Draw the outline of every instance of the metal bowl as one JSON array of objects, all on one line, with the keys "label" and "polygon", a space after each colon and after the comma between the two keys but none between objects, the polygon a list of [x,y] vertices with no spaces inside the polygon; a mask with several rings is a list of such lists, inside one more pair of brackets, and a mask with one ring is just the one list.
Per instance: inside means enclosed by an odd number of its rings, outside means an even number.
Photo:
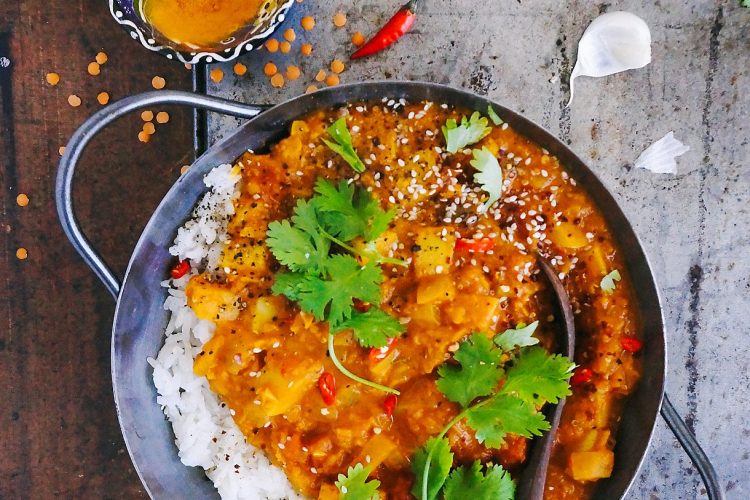
[{"label": "metal bowl", "polygon": [[[469,109],[485,110],[490,103],[511,127],[557,156],[570,174],[598,205],[619,245],[630,277],[639,287],[637,302],[644,338],[642,379],[626,405],[618,433],[613,475],[597,483],[595,498],[614,499],[623,497],[636,476],[647,450],[662,403],[665,377],[665,335],[660,298],[646,255],[630,224],[612,196],[585,163],[564,144],[543,128],[513,111],[478,95],[438,84],[410,82],[371,82],[338,86],[295,98],[268,109],[182,92],[154,92],[124,99],[96,113],[74,134],[61,161],[57,182],[57,205],[63,227],[74,246],[118,300],[112,335],[112,375],[115,400],[123,435],[135,467],[149,494],[155,498],[218,497],[202,470],[184,466],[179,460],[172,430],[156,402],[156,394],[146,357],[155,357],[163,341],[163,331],[169,317],[162,306],[167,292],[159,284],[174,261],[168,250],[179,226],[190,216],[194,206],[206,189],[201,179],[216,165],[232,162],[248,149],[260,151],[287,135],[291,121],[312,111],[337,107],[350,102],[379,100],[385,97],[410,101],[430,100]],[[135,248],[122,284],[96,253],[79,228],[73,213],[71,188],[75,165],[89,140],[107,124],[130,111],[160,104],[183,104],[252,119],[207,151],[170,189],[147,224]],[[680,426],[675,413],[669,423]],[[678,437],[690,441],[692,436],[678,433]],[[665,398],[665,409],[672,410]]]},{"label": "metal bowl", "polygon": [[230,61],[243,53],[259,48],[284,20],[295,0],[266,0],[253,22],[226,39],[219,42],[213,47],[196,51],[189,50],[180,44],[168,39],[155,29],[140,15],[138,7],[140,0],[108,0],[110,13],[117,23],[145,48],[163,55],[169,59],[177,60],[188,64]]}]

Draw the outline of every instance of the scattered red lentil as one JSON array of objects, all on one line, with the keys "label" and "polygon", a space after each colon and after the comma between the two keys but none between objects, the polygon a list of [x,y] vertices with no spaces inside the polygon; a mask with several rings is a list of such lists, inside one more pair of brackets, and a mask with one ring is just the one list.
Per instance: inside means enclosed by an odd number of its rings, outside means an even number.
[{"label": "scattered red lentil", "polygon": [[285,41],[284,41],[280,43],[280,51],[285,54],[290,52],[291,50],[291,45],[289,42]]},{"label": "scattered red lentil", "polygon": [[164,111],[163,111],[156,113],[156,119],[157,123],[161,124],[165,124],[169,121],[170,117],[168,113]]},{"label": "scattered red lentil", "polygon": [[192,64],[186,63],[185,62],[184,66],[187,70],[191,70],[192,68]]},{"label": "scattered red lentil", "polygon": [[335,74],[331,74],[326,77],[325,81],[328,86],[334,86],[339,84],[340,82],[339,76]]},{"label": "scattered red lentil", "polygon": [[272,76],[276,74],[278,70],[275,64],[269,61],[265,64],[264,69],[264,74],[268,76]]},{"label": "scattered red lentil", "polygon": [[101,65],[105,64],[108,60],[108,57],[106,53],[102,52],[98,52],[96,56],[95,57],[96,62]]},{"label": "scattered red lentil", "polygon": [[238,76],[242,76],[246,74],[247,70],[247,66],[241,63],[236,63],[233,68],[234,73]]},{"label": "scattered red lentil", "polygon": [[306,88],[305,93],[310,93],[315,92],[318,88],[316,85],[312,84]]},{"label": "scattered red lentil", "polygon": [[210,76],[211,80],[215,83],[217,83],[221,82],[224,76],[224,71],[219,68],[215,68],[210,71]]},{"label": "scattered red lentil", "polygon": [[279,73],[275,73],[271,78],[271,85],[276,88],[279,88],[283,86],[284,82],[284,76]]},{"label": "scattered red lentil", "polygon": [[301,19],[301,25],[304,30],[309,31],[313,29],[315,25],[315,21],[313,17],[309,16],[306,16]]},{"label": "scattered red lentil", "polygon": [[339,74],[343,72],[345,68],[345,67],[344,63],[340,60],[336,59],[334,59],[331,63],[330,67],[332,72]]},{"label": "scattered red lentil", "polygon": [[147,110],[146,110],[141,113],[141,117],[143,121],[148,122],[153,120],[154,119],[154,115],[153,111]]},{"label": "scattered red lentil", "polygon": [[287,67],[286,71],[286,75],[287,79],[292,80],[296,80],[301,74],[299,67],[292,65],[291,65]]},{"label": "scattered red lentil", "polygon": [[295,31],[291,28],[288,29],[283,32],[283,36],[287,41],[292,42],[296,39],[296,35]]},{"label": "scattered red lentil", "polygon": [[324,81],[326,77],[326,73],[325,71],[321,69],[316,75],[315,78],[316,81],[320,82]]},{"label": "scattered red lentil", "polygon": [[97,100],[101,105],[105,105],[109,102],[110,98],[109,94],[106,92],[102,92],[97,95]]},{"label": "scattered red lentil", "polygon": [[100,73],[100,65],[96,62],[92,62],[88,64],[87,70],[90,75],[95,76],[99,75]]},{"label": "scattered red lentil", "polygon": [[300,50],[300,51],[303,55],[308,56],[312,53],[313,47],[311,44],[307,43],[301,45]]},{"label": "scattered red lentil", "polygon": [[61,146],[58,148],[58,152],[61,157],[64,153],[66,148],[64,147],[66,146]]},{"label": "scattered red lentil", "polygon": [[145,122],[143,125],[142,131],[149,135],[153,135],[155,132],[155,125],[151,122]]},{"label": "scattered red lentil", "polygon": [[141,142],[146,143],[148,143],[150,140],[150,135],[144,131],[143,130],[138,133],[138,138]]},{"label": "scattered red lentil", "polygon": [[152,79],[152,84],[153,88],[159,90],[164,88],[166,84],[166,80],[162,77],[158,76],[154,76]]},{"label": "scattered red lentil", "polygon": [[183,165],[180,169],[180,173],[183,174],[185,174],[187,172],[190,167],[190,165]]},{"label": "scattered red lentil", "polygon": [[25,194],[22,193],[17,196],[16,200],[17,204],[21,207],[23,207],[27,206],[29,202],[29,197]]},{"label": "scattered red lentil", "polygon": [[56,73],[52,72],[54,73],[47,73],[46,76],[46,80],[48,84],[52,86],[56,86],[59,82],[60,80],[60,76]]},{"label": "scattered red lentil", "polygon": [[359,47],[360,46],[365,43],[365,39],[364,35],[360,32],[355,32],[352,36],[351,40],[354,45]]},{"label": "scattered red lentil", "polygon": [[342,27],[346,25],[347,20],[346,16],[343,12],[339,11],[333,17],[333,24],[337,27]]},{"label": "scattered red lentil", "polygon": [[22,248],[18,248],[16,252],[16,256],[19,260],[23,260],[27,259],[28,255],[28,251],[25,248],[21,247]]},{"label": "scattered red lentil", "polygon": [[76,95],[73,94],[68,97],[68,101],[69,105],[73,107],[77,107],[81,105],[82,101],[80,97]]},{"label": "scattered red lentil", "polygon": [[269,52],[274,53],[278,51],[279,47],[279,41],[275,39],[271,38],[273,39],[268,39],[265,43],[265,47]]}]

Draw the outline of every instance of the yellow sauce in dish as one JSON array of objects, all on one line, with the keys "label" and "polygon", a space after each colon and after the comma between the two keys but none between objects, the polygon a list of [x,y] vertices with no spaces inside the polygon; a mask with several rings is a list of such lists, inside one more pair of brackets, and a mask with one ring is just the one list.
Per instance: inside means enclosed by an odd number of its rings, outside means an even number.
[{"label": "yellow sauce in dish", "polygon": [[234,33],[251,22],[256,16],[264,0],[142,0],[140,7],[141,16],[154,28],[167,38],[192,49],[207,49],[228,38]]}]

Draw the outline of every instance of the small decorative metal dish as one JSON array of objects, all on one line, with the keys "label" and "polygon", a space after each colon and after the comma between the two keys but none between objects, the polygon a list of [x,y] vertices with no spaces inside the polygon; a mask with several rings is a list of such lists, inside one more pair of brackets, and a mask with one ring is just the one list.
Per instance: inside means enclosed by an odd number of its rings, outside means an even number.
[{"label": "small decorative metal dish", "polygon": [[164,36],[152,27],[141,15],[138,8],[139,0],[107,0],[111,14],[118,24],[134,39],[140,42],[146,49],[163,55],[169,59],[180,61],[187,64],[222,62],[230,61],[243,53],[259,48],[262,44],[284,20],[295,0],[266,0],[254,20],[232,36],[219,42],[213,48],[191,51]]}]

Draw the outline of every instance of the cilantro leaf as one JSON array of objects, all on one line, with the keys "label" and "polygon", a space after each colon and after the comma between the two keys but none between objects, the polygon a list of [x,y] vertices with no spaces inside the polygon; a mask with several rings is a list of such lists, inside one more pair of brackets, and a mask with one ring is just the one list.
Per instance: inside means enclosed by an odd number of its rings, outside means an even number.
[{"label": "cilantro leaf", "polygon": [[309,275],[297,286],[298,303],[302,309],[312,313],[318,321],[328,320],[330,326],[334,329],[346,319],[351,317],[353,309],[352,299],[356,298],[365,302],[380,303],[380,285],[383,279],[382,271],[376,264],[370,263],[360,266],[351,255],[334,255],[329,258],[327,267],[328,273],[327,279]]},{"label": "cilantro leaf", "polygon": [[477,440],[489,447],[496,448],[501,446],[506,435],[511,433],[525,437],[538,436],[544,431],[549,430],[550,424],[545,419],[544,415],[536,410],[534,406],[525,402],[520,398],[507,394],[499,394],[483,402],[465,410],[468,424],[475,430]]},{"label": "cilantro leaf", "polygon": [[493,123],[497,126],[502,125],[504,122],[497,114],[492,105],[488,105],[487,112],[488,116]]},{"label": "cilantro leaf", "polygon": [[515,495],[515,485],[509,473],[499,465],[488,466],[486,473],[482,473],[480,461],[476,461],[470,466],[465,466],[455,469],[450,475],[445,483],[444,500],[461,500],[469,498],[473,500],[512,500]]},{"label": "cilantro leaf", "polygon": [[334,329],[332,329],[334,333],[349,328],[353,330],[354,337],[361,346],[369,348],[379,348],[387,345],[388,339],[400,336],[404,332],[404,327],[396,317],[390,315],[381,309],[372,306],[367,312],[354,312],[350,318],[342,322]]},{"label": "cilantro leaf", "polygon": [[487,192],[489,196],[488,200],[483,204],[483,211],[487,211],[492,204],[499,200],[502,193],[503,185],[503,177],[502,170],[498,161],[494,154],[484,146],[481,150],[477,149],[472,150],[473,158],[469,163],[479,171],[474,174],[474,181],[481,185],[483,190]]},{"label": "cilantro leaf", "polygon": [[503,372],[499,365],[501,353],[484,334],[475,333],[466,341],[462,342],[458,350],[454,355],[454,359],[461,364],[461,368],[444,363],[438,370],[439,378],[437,382],[438,389],[450,400],[456,402],[465,407],[477,398],[491,394],[498,384]]},{"label": "cilantro leaf", "polygon": [[616,288],[615,281],[621,281],[621,276],[618,270],[613,270],[601,279],[600,286],[604,294],[612,294]]},{"label": "cilantro leaf", "polygon": [[539,339],[532,336],[538,325],[539,321],[535,321],[526,326],[520,324],[514,329],[508,329],[494,337],[494,341],[497,346],[504,351],[508,352],[517,347],[522,347],[531,346],[539,343]]},{"label": "cilantro leaf", "polygon": [[387,212],[381,209],[380,204],[364,189],[356,189],[343,180],[336,187],[324,179],[319,179],[316,184],[315,190],[318,194],[315,199],[317,209],[323,213],[323,221],[327,231],[347,242],[361,235],[367,242],[373,240],[383,233],[395,215],[394,209]]},{"label": "cilantro leaf", "polygon": [[750,0],[742,0],[741,3],[742,6],[750,8]]},{"label": "cilantro leaf", "polygon": [[[432,500],[436,499],[450,471],[453,461],[453,454],[450,447],[449,441],[444,437],[440,438],[434,437],[428,440],[424,447],[418,449],[415,453],[412,463],[412,469],[415,475],[415,481],[411,491],[414,496],[423,500]],[[424,470],[426,465],[427,457],[431,452],[431,458],[430,469],[428,475],[428,492],[427,499],[422,499]]]},{"label": "cilantro leaf", "polygon": [[323,138],[323,141],[329,148],[340,155],[356,172],[360,173],[364,172],[366,168],[354,149],[351,136],[346,124],[346,117],[341,117],[332,124],[327,130],[328,134],[334,139],[335,143]]},{"label": "cilantro leaf", "polygon": [[271,289],[274,294],[279,295],[285,295],[290,300],[295,302],[299,299],[300,287],[302,283],[306,278],[306,274],[295,272],[286,272],[276,274],[274,283]]},{"label": "cilantro leaf", "polygon": [[481,116],[478,112],[474,112],[468,120],[464,115],[459,126],[455,119],[448,119],[442,129],[446,142],[446,148],[448,152],[455,153],[469,145],[476,143],[490,133],[492,127],[489,127],[487,118]]},{"label": "cilantro leaf", "polygon": [[376,479],[367,481],[369,475],[371,471],[370,467],[365,468],[360,462],[353,467],[349,467],[346,475],[342,474],[338,474],[338,480],[334,483],[342,495],[338,496],[340,500],[378,500],[379,496],[377,492],[380,485],[380,481]]},{"label": "cilantro leaf", "polygon": [[308,271],[319,274],[324,272],[330,249],[330,242],[321,235],[318,229],[317,216],[313,204],[304,200],[299,200],[294,210],[294,214],[291,219],[294,225],[290,224],[289,220],[275,221],[270,223],[266,235],[266,243],[277,260],[283,265],[294,271]]},{"label": "cilantro leaf", "polygon": [[511,394],[534,406],[549,402],[556,404],[561,398],[571,394],[570,387],[568,381],[576,364],[570,362],[568,358],[558,354],[552,355],[546,352],[542,347],[537,346],[524,349],[514,361],[513,366],[507,368],[505,382],[500,392],[504,394]]}]

